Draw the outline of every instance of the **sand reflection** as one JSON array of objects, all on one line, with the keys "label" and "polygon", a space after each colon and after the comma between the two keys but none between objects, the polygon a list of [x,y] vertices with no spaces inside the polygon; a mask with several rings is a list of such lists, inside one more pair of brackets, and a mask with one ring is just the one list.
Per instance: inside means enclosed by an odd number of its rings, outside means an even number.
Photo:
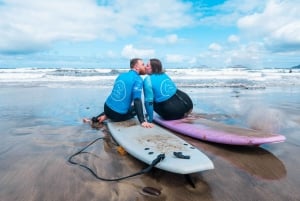
[{"label": "sand reflection", "polygon": [[284,164],[275,156],[270,152],[260,147],[256,146],[234,146],[205,142],[187,137],[183,138],[188,141],[196,147],[204,151],[214,155],[215,157],[219,157],[231,163],[235,166],[245,171],[251,175],[261,178],[261,179],[276,180],[280,179],[286,176],[286,170]]}]

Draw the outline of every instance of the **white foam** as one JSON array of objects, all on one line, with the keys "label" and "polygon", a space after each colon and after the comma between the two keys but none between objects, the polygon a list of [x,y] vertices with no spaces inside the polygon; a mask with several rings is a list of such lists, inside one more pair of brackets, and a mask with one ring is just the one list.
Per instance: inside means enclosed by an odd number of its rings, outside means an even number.
[{"label": "white foam", "polygon": [[[224,86],[228,87],[233,86],[231,87],[242,86],[247,87],[284,86],[290,85],[295,86],[300,85],[300,69],[293,69],[293,73],[290,73],[289,69],[268,69],[254,70],[242,68],[210,69],[210,68],[185,68],[180,69],[166,69],[171,78],[175,80],[178,85],[198,86],[209,87],[220,87]],[[47,85],[52,84],[63,83],[63,85],[67,85],[68,83],[81,82],[85,84],[89,82],[99,82],[105,85],[105,81],[110,84],[120,72],[128,71],[128,69],[110,69],[62,68],[45,69],[41,68],[18,68],[14,69],[0,69],[0,81],[1,85],[16,83],[23,84],[39,82],[47,83]]]}]

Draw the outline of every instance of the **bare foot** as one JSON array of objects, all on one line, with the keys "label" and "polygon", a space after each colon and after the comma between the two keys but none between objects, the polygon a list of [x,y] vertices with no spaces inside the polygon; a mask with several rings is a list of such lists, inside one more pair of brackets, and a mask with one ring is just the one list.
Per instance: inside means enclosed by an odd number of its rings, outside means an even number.
[{"label": "bare foot", "polygon": [[83,118],[83,123],[91,123],[91,120],[88,118]]},{"label": "bare foot", "polygon": [[100,118],[99,116],[97,120],[100,122],[98,123],[101,123],[107,119],[107,116],[105,115],[101,115]]}]

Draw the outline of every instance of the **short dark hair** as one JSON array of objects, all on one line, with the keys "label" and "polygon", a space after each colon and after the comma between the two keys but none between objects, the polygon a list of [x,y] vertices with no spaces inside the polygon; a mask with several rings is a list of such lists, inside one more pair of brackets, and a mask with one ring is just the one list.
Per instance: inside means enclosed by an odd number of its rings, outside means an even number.
[{"label": "short dark hair", "polygon": [[139,60],[143,60],[140,58],[134,58],[130,60],[130,67],[131,69],[134,68],[134,67]]},{"label": "short dark hair", "polygon": [[150,63],[153,75],[154,74],[158,74],[163,73],[163,70],[161,61],[158,59],[152,58],[151,60],[150,58]]}]

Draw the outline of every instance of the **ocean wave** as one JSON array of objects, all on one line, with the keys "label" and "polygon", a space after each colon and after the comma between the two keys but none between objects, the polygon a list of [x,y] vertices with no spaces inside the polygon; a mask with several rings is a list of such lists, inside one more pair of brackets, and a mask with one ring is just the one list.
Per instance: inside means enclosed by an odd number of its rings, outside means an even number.
[{"label": "ocean wave", "polygon": [[[300,69],[293,69],[293,72],[288,69],[267,69],[255,70],[243,68],[210,69],[209,68],[184,68],[180,69],[166,69],[167,72],[179,87],[226,87],[252,89],[259,89],[276,86],[300,86]],[[0,80],[1,86],[13,86],[17,85],[28,86],[69,87],[79,86],[86,87],[100,87],[111,86],[114,80],[118,74],[129,71],[126,69],[107,69],[85,68],[81,69],[75,68],[55,68],[51,69],[33,68],[17,68],[15,69],[0,69]]]}]

